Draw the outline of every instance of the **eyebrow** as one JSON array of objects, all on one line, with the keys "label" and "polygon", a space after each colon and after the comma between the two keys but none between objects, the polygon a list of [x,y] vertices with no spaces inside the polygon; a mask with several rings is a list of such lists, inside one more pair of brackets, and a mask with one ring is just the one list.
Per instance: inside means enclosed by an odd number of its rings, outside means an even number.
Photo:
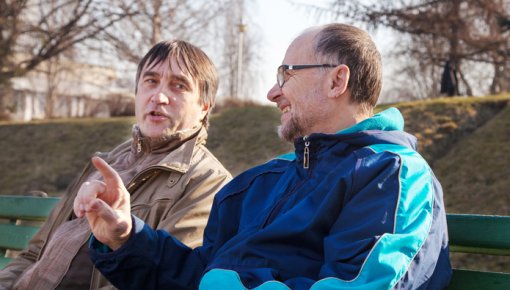
[{"label": "eyebrow", "polygon": [[154,71],[145,71],[144,73],[143,71],[142,78],[150,76],[148,77],[154,77],[158,76],[159,78],[160,74]]},{"label": "eyebrow", "polygon": [[175,80],[174,79],[182,82],[189,88],[191,88],[191,83],[189,79],[183,76],[175,75],[171,75],[171,80]]},{"label": "eyebrow", "polygon": [[[189,79],[183,76],[172,74],[170,74],[170,81],[171,81],[175,80],[180,81],[186,84],[186,86],[191,87],[191,83]],[[160,73],[153,71],[145,71],[142,76],[142,78],[149,77],[161,77]]]}]

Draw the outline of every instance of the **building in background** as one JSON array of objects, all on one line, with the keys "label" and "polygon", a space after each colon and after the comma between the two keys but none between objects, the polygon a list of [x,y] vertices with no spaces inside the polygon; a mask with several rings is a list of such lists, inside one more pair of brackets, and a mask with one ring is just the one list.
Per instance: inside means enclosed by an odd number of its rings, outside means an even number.
[{"label": "building in background", "polygon": [[117,72],[112,68],[57,59],[43,62],[36,70],[30,72],[22,77],[11,79],[11,91],[9,95],[10,113],[10,119],[16,121],[30,121],[36,119],[79,117],[105,117],[127,115],[134,115],[134,96],[130,88],[122,85],[123,80],[117,77]]}]

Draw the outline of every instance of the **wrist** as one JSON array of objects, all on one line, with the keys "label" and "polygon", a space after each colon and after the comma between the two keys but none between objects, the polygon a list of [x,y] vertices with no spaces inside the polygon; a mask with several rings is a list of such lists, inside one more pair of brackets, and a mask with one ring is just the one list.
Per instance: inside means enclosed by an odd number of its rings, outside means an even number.
[{"label": "wrist", "polygon": [[123,246],[130,238],[133,235],[132,220],[131,223],[125,226],[127,228],[122,230],[123,234],[122,234],[116,239],[111,242],[111,245],[108,245],[111,249],[115,251],[116,250]]}]

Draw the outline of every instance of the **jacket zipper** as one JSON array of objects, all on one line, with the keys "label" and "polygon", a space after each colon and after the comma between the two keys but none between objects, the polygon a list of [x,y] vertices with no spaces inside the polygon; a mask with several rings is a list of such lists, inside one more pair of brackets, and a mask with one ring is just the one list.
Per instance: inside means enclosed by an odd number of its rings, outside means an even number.
[{"label": "jacket zipper", "polygon": [[[301,186],[310,175],[310,172],[305,179],[298,182],[291,191],[286,194],[280,199],[279,199],[262,225],[262,229],[263,228],[272,221],[281,210],[285,204],[290,198]],[[308,136],[304,136],[303,139],[305,143],[303,162],[303,169],[309,169],[309,157],[310,153],[309,151],[310,141],[308,141]]]},{"label": "jacket zipper", "polygon": [[305,147],[304,146],[303,164],[303,168],[305,169],[309,169],[309,149],[310,141],[308,141],[308,136],[304,136],[303,139]]},{"label": "jacket zipper", "polygon": [[137,139],[137,153],[140,153],[142,150],[141,140],[138,138]]}]

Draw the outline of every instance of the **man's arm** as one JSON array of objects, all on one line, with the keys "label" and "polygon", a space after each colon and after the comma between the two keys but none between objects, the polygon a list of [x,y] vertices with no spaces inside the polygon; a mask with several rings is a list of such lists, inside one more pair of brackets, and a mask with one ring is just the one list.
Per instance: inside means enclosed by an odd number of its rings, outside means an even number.
[{"label": "man's arm", "polygon": [[127,241],[131,232],[132,224],[130,210],[130,195],[117,172],[101,158],[97,157],[92,157],[92,163],[104,178],[104,182],[97,180],[84,182],[80,188],[74,203],[73,208],[77,218],[86,217],[93,233],[97,239],[112,249],[117,249]]},{"label": "man's arm", "polygon": [[130,211],[130,196],[116,171],[101,159],[94,156],[92,162],[104,178],[104,182],[97,181],[87,182],[82,185],[75,201],[74,206],[75,214],[79,217],[86,217],[94,235],[90,242],[91,256],[98,269],[117,287],[121,289],[155,289],[171,287],[173,289],[192,289],[196,286],[190,285],[199,279],[203,266],[198,254],[174,238],[164,231],[154,231],[140,220],[131,216]]},{"label": "man's arm", "polygon": [[89,244],[91,258],[95,265],[108,280],[119,289],[197,289],[198,284],[205,266],[198,253],[198,249],[193,250],[180,242],[165,231],[161,230],[155,231],[145,224],[139,219],[133,216],[133,231],[128,241],[115,251],[109,250],[93,237]]}]

